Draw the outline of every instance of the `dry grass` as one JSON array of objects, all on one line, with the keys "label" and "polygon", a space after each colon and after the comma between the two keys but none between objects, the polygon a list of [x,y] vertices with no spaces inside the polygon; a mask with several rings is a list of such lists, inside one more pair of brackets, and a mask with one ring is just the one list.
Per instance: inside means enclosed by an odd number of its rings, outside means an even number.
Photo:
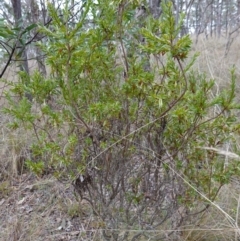
[{"label": "dry grass", "polygon": [[[239,240],[239,230],[238,225],[240,218],[238,211],[240,203],[239,199],[240,195],[239,191],[240,185],[238,184],[229,184],[224,187],[221,191],[215,203],[219,208],[213,206],[209,209],[205,213],[198,215],[198,220],[192,224],[184,227],[183,237],[184,236],[183,240],[196,241],[207,241],[232,240],[236,241]],[[230,221],[228,215],[233,218]]]},{"label": "dry grass", "polygon": [[8,127],[8,123],[11,121],[6,116],[2,115],[1,119],[0,140],[0,154],[1,158],[0,165],[0,179],[13,178],[22,173],[23,173],[23,164],[24,160],[28,158],[28,148],[30,144],[33,140],[33,137],[25,131],[20,129],[12,131]]},{"label": "dry grass", "polygon": [[[226,46],[228,42],[228,39],[223,37],[218,39],[219,38],[213,38],[205,39],[204,35],[200,35],[198,39],[198,43],[193,45],[193,52],[199,52],[200,54],[194,66],[193,67],[201,72],[205,72],[207,76],[212,79],[215,79],[219,87],[223,87],[227,86],[229,82],[230,70],[235,65],[237,77],[240,77],[240,51],[239,53],[240,44],[239,40],[240,36],[236,38],[232,44],[227,56],[225,55],[226,51]],[[192,36],[193,42],[195,42],[196,38]],[[240,83],[237,83],[239,90],[240,88]]]}]

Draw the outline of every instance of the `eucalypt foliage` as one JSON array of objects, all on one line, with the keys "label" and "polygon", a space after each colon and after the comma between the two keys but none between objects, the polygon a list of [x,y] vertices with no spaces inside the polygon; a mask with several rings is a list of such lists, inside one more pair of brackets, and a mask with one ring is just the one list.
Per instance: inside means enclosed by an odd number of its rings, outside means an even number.
[{"label": "eucalypt foliage", "polygon": [[[53,19],[51,29],[42,28],[41,31],[47,35],[48,41],[42,48],[46,53],[51,72],[48,78],[42,77],[39,73],[29,76],[25,74],[19,75],[23,80],[13,86],[11,91],[20,96],[21,100],[17,103],[9,97],[11,107],[5,110],[14,117],[13,128],[24,127],[35,136],[32,141],[32,160],[28,160],[27,165],[38,172],[50,171],[58,178],[75,179],[74,185],[79,194],[89,202],[104,227],[103,235],[106,239],[112,237],[116,240],[136,240],[137,237],[144,236],[150,240],[152,235],[159,240],[171,235],[173,231],[162,233],[156,230],[166,228],[170,230],[177,229],[188,219],[188,215],[206,209],[205,201],[199,193],[203,193],[209,199],[214,201],[221,187],[228,182],[231,176],[238,174],[239,163],[232,160],[226,163],[224,157],[212,150],[224,148],[225,143],[233,143],[233,133],[239,129],[233,112],[238,107],[234,102],[235,82],[234,71],[231,78],[232,83],[229,89],[213,97],[214,83],[192,69],[195,58],[189,59],[188,55],[191,48],[190,36],[179,37],[183,18],[177,25],[173,12],[171,3],[163,4],[161,17],[157,20],[150,16],[146,17],[143,26],[134,25],[137,21],[132,14],[135,6],[131,2],[127,3],[116,1],[99,1],[92,3],[88,2],[83,8],[77,24],[69,24],[71,17],[69,11],[65,10],[62,18],[51,5],[49,9]],[[22,93],[31,93],[32,102],[25,98]],[[106,18],[100,16],[107,12]],[[145,40],[139,42],[139,36]],[[191,186],[198,189],[197,193]],[[129,33],[135,34],[129,37]]]}]

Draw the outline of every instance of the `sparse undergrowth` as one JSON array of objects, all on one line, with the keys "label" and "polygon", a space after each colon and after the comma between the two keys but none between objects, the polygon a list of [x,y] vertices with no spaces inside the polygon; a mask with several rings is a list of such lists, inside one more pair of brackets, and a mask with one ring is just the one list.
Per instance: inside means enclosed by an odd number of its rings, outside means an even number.
[{"label": "sparse undergrowth", "polygon": [[1,206],[0,211],[1,216],[0,221],[0,240],[3,241],[8,240],[17,241],[44,240],[48,241],[57,240],[92,240],[92,232],[98,233],[97,220],[94,219],[89,206],[86,202],[77,202],[72,187],[67,187],[64,185],[53,179],[46,177],[39,180],[30,175],[25,174],[13,182],[11,187],[14,191],[0,199]]},{"label": "sparse undergrowth", "polygon": [[[80,202],[75,195],[72,187],[58,182],[57,180],[48,177],[37,179],[30,175],[25,174],[11,183],[11,187],[14,191],[0,199],[0,241],[12,240],[13,241],[54,241],[59,240],[68,241],[92,241],[105,240],[102,236],[102,230],[106,228],[100,219],[97,219],[88,203],[84,201]],[[185,226],[179,241],[194,240],[208,241],[227,240],[235,240],[235,234],[239,231],[232,227],[227,219],[222,214],[213,207],[203,214],[199,214],[197,222]],[[239,198],[238,194],[239,185],[234,184],[235,188],[231,185],[226,186],[220,193],[218,203],[222,209],[226,211],[238,220],[239,220],[237,208],[239,205]],[[154,235],[164,234],[165,230],[154,230]],[[133,235],[139,230],[131,230],[129,234]]]}]

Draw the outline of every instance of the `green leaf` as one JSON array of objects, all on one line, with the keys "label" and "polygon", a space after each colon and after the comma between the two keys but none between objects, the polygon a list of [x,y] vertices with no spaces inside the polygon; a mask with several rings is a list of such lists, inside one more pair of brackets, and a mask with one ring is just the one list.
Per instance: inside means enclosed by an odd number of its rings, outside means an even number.
[{"label": "green leaf", "polygon": [[27,27],[23,30],[22,35],[28,32],[29,32],[33,29],[37,27],[38,25],[34,23],[35,24],[32,24]]}]

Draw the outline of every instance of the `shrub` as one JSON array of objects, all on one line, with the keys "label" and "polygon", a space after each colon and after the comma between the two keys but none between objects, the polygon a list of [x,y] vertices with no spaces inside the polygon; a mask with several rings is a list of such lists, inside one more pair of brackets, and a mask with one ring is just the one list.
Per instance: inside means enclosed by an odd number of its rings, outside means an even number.
[{"label": "shrub", "polygon": [[[20,97],[18,103],[8,95],[10,107],[4,110],[15,118],[10,125],[14,128],[23,127],[32,132],[35,137],[31,147],[32,160],[27,160],[27,166],[38,174],[50,171],[56,178],[71,180],[79,194],[91,204],[94,212],[104,223],[103,237],[108,240],[111,236],[116,240],[135,240],[141,236],[151,238],[152,235],[160,241],[174,232],[163,233],[156,231],[165,227],[177,230],[189,216],[207,209],[209,205],[208,200],[215,200],[220,188],[229,181],[232,175],[238,175],[239,163],[233,160],[228,162],[216,152],[214,148],[223,148],[226,143],[234,144],[233,133],[239,129],[233,110],[240,107],[234,103],[235,83],[235,74],[232,70],[230,88],[214,95],[214,80],[208,80],[201,74],[190,69],[196,57],[192,59],[187,58],[191,47],[191,41],[188,35],[180,37],[183,15],[179,23],[175,21],[171,3],[162,4],[163,11],[161,17],[157,20],[149,16],[143,19],[140,26],[133,13],[136,6],[132,3],[124,4],[117,1],[103,1],[96,3],[87,3],[83,8],[78,23],[74,25],[69,22],[71,17],[67,7],[59,18],[55,9],[49,4],[49,10],[52,17],[52,25],[51,30],[41,26],[41,32],[47,36],[47,42],[41,46],[47,57],[48,64],[51,68],[51,74],[47,79],[37,72],[31,76],[21,73],[19,82],[13,85],[11,92]],[[33,100],[27,99],[23,93],[29,93]],[[132,235],[129,230],[137,230]],[[157,232],[147,232],[153,229]]]}]

